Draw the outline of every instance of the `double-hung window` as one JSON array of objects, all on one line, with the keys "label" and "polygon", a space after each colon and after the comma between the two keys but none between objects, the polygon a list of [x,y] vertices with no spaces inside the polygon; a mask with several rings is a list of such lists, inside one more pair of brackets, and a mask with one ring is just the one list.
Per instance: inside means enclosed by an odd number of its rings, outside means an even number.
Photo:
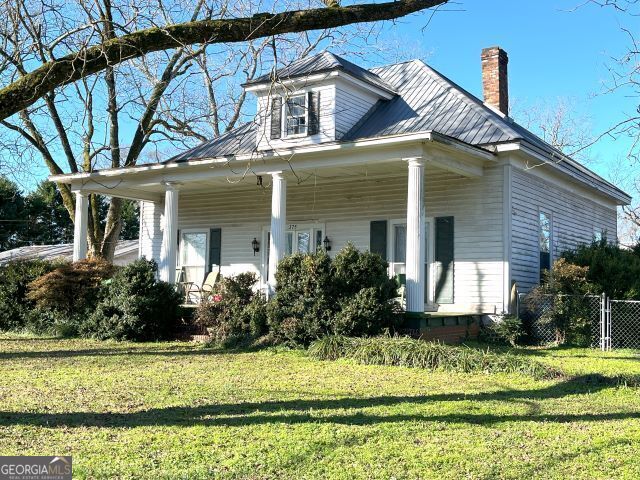
[{"label": "double-hung window", "polygon": [[307,116],[306,95],[303,94],[290,97],[286,101],[286,136],[299,135],[307,135]]}]

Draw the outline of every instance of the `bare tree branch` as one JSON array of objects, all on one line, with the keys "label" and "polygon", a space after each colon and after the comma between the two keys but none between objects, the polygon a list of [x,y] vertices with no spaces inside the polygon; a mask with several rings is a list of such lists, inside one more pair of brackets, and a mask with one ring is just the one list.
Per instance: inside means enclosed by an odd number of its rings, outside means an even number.
[{"label": "bare tree branch", "polygon": [[245,18],[197,21],[146,29],[103,41],[99,44],[48,62],[0,90],[0,119],[6,118],[31,105],[46,94],[61,86],[71,83],[129,59],[138,58],[148,53],[196,44],[232,43],[245,41],[278,34],[337,27],[357,23],[394,19],[442,4],[448,0],[401,0],[378,4],[374,3],[341,7],[287,11],[275,14],[263,13]]}]

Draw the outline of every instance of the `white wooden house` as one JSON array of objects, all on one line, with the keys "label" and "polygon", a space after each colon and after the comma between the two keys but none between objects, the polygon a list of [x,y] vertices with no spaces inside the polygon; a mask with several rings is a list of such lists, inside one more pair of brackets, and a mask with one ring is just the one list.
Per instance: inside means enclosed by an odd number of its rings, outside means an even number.
[{"label": "white wooden house", "polygon": [[407,312],[450,312],[492,314],[509,311],[512,281],[524,292],[539,282],[540,274],[561,252],[605,233],[612,239],[616,237],[617,206],[631,202],[627,194],[514,122],[508,115],[507,55],[496,46],[482,51],[483,102],[419,60],[366,70],[326,51],[244,85],[257,99],[257,114],[254,121],[161,163],[50,177],[54,181],[68,183],[77,194],[75,259],[86,256],[87,194],[93,192],[141,201],[140,255],[158,260],[163,280],[174,281],[177,266],[199,267],[202,272],[219,267],[223,274],[256,271],[265,287],[273,286],[277,260],[290,253],[329,247],[332,256],[350,241],[358,248],[378,252],[390,262],[389,274],[406,273]]}]

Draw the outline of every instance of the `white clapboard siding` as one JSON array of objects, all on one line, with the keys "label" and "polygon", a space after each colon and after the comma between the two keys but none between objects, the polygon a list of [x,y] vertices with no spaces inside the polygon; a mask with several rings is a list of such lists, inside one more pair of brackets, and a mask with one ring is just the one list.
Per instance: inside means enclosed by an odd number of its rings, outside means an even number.
[{"label": "white clapboard siding", "polygon": [[605,201],[596,202],[541,179],[529,172],[514,168],[512,179],[512,277],[518,284],[519,291],[525,293],[539,282],[539,216],[540,210],[552,216],[552,250],[554,258],[558,258],[562,252],[592,241],[594,233],[598,231],[606,231],[608,236],[612,240],[616,238],[617,226],[616,205],[610,200],[610,205],[606,206]]},{"label": "white clapboard siding", "polygon": [[[440,170],[428,169],[426,176],[426,213],[428,217],[455,216],[455,266],[454,289],[455,304],[441,307],[453,311],[467,311],[472,308],[488,313],[501,310],[503,289],[502,200],[502,167],[486,169],[484,177],[466,178]],[[351,241],[358,249],[369,249],[370,220],[402,220],[406,218],[407,176],[386,177],[370,177],[333,183],[317,182],[312,179],[298,185],[289,180],[287,191],[287,222],[299,224],[319,224],[324,226],[326,235],[332,240],[332,256]],[[269,188],[229,185],[209,192],[191,193],[185,188],[180,191],[179,210],[179,229],[220,227],[222,232],[221,249],[223,275],[250,271],[261,274],[264,249],[262,232],[270,223],[271,192]],[[160,237],[145,234],[141,239],[145,252],[159,252]],[[143,222],[160,220],[145,203]],[[254,256],[251,247],[251,242],[255,236],[261,243],[261,252]],[[142,231],[157,232],[145,225]]]},{"label": "white clapboard siding", "polygon": [[357,122],[361,120],[374,104],[378,101],[379,97],[371,93],[355,87],[345,82],[337,82],[336,87],[335,114],[335,121],[336,139],[342,138]]},{"label": "white clapboard siding", "polygon": [[162,242],[161,220],[164,207],[162,203],[157,203],[140,201],[140,215],[139,256],[159,261]]},{"label": "white clapboard siding", "polygon": [[[257,103],[258,113],[255,117],[258,123],[257,133],[258,137],[257,142],[257,150],[265,150],[285,148],[331,141],[335,140],[335,123],[334,119],[335,97],[335,87],[332,83],[327,85],[317,85],[294,92],[287,92],[287,95],[294,95],[298,93],[305,93],[311,91],[320,93],[319,129],[319,133],[311,136],[287,138],[283,135],[280,139],[270,139],[271,123],[271,100],[276,93],[258,95]],[[282,117],[282,121],[285,122],[285,115],[286,109],[283,105]]]}]

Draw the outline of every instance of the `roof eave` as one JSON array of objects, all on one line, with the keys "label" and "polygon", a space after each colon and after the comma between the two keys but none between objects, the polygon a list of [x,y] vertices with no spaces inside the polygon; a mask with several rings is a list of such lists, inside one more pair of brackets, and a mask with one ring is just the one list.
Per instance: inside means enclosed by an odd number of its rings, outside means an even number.
[{"label": "roof eave", "polygon": [[[612,192],[605,191],[604,189],[592,187],[602,194],[614,199],[618,206],[629,206],[633,198],[627,193],[570,157],[559,152],[552,152],[542,149],[525,139],[517,139],[492,145],[496,152],[502,152],[518,150],[536,158],[540,158],[544,161],[553,164],[564,161],[571,164],[574,167],[580,170],[601,185],[608,187]],[[585,182],[577,178],[573,177],[578,182],[585,184]],[[566,172],[561,172],[567,175],[571,175]]]},{"label": "roof eave", "polygon": [[431,131],[426,131],[415,133],[394,135],[370,138],[344,142],[335,142],[278,150],[209,158],[202,158],[173,163],[161,163],[77,173],[48,176],[50,181],[68,184],[81,184],[86,181],[147,173],[152,174],[156,173],[163,174],[189,168],[212,166],[233,161],[244,162],[259,159],[270,159],[325,152],[329,153],[352,148],[403,145],[409,143],[422,143],[433,142],[445,147],[450,148],[484,161],[495,159],[495,154],[483,148],[467,144],[453,138]]}]

